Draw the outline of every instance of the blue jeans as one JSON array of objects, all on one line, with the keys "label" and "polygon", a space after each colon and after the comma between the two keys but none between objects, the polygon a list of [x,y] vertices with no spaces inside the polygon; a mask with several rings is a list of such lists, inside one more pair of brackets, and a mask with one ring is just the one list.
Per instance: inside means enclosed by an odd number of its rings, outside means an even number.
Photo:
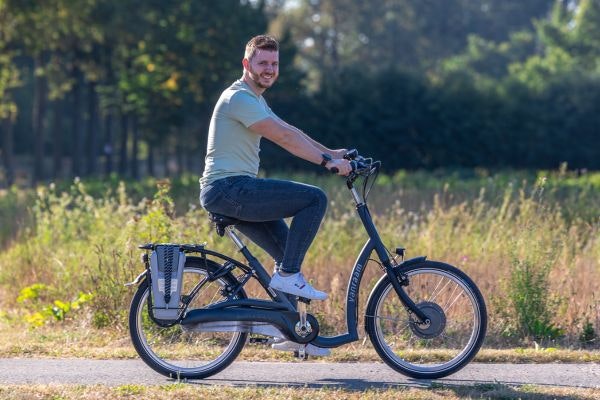
[{"label": "blue jeans", "polygon": [[[235,227],[267,252],[277,263],[282,265],[281,270],[288,273],[299,272],[305,255],[317,232],[326,210],[327,198],[324,192],[317,187],[295,182],[271,179],[263,179],[244,176],[236,176],[220,179],[202,188],[200,195],[200,203],[207,211],[232,217],[244,221]],[[293,217],[289,229],[283,219]]]}]

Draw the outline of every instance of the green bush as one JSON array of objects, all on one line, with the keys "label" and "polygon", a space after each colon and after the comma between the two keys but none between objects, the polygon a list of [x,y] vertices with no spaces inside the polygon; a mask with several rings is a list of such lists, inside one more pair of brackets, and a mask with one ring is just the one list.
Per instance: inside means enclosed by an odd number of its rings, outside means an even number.
[{"label": "green bush", "polygon": [[531,337],[536,340],[557,339],[565,333],[563,329],[557,326],[552,322],[557,308],[557,303],[552,301],[548,281],[549,265],[538,266],[529,260],[513,259],[511,274],[509,280],[509,289],[508,294],[516,315],[518,327],[522,335]]}]

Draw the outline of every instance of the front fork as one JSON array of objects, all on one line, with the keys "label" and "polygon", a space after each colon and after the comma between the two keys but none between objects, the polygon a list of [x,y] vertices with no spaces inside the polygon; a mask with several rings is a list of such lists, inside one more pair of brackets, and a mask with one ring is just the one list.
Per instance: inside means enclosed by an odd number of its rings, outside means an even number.
[{"label": "front fork", "polygon": [[[402,286],[405,286],[409,283],[402,273],[398,274],[396,270],[399,266],[393,265],[391,260],[388,255],[388,251],[384,245],[374,224],[366,203],[361,198],[355,188],[349,185],[352,194],[357,206],[357,211],[362,222],[366,230],[369,235],[372,248],[377,254],[383,265],[385,271],[391,282],[394,289],[404,305],[418,319],[417,324],[427,324],[430,322],[428,317],[421,311],[405,292]],[[420,258],[403,261],[400,266],[416,261],[422,261]],[[402,257],[404,256],[404,248],[399,248],[395,251]]]},{"label": "front fork", "polygon": [[[413,301],[406,293],[403,286],[408,286],[409,283],[407,278],[400,272],[395,269],[400,267],[393,268],[390,264],[385,266],[386,273],[394,289],[402,302],[411,314],[412,314],[418,319],[415,323],[428,325],[431,321],[426,314],[421,311]],[[415,259],[408,260],[405,262],[417,261],[421,261],[425,259],[425,257],[418,257]]]},{"label": "front fork", "polygon": [[383,262],[383,267],[396,293],[409,312],[418,319],[414,322],[419,325],[423,324],[426,325],[430,324],[430,320],[426,314],[420,309],[417,306],[407,294],[403,287],[408,286],[409,284],[409,278],[403,273],[401,269],[409,265],[422,262],[426,260],[426,256],[422,256],[404,260],[405,250],[404,248],[398,247],[395,252],[401,259],[401,263],[399,264],[394,260],[394,266],[389,259]]}]

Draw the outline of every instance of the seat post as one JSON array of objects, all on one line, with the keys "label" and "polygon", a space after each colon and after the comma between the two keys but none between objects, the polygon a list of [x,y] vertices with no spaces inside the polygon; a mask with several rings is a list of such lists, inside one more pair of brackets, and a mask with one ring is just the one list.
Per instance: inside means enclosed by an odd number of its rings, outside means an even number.
[{"label": "seat post", "polygon": [[233,227],[234,226],[230,226],[226,227],[226,232],[227,234],[237,247],[241,250],[245,247],[244,243],[242,241],[236,233]]}]

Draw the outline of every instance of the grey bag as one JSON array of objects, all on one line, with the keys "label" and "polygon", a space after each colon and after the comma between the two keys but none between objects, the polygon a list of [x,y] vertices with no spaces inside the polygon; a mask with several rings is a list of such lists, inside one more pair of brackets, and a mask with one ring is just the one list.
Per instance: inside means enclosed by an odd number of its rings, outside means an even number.
[{"label": "grey bag", "polygon": [[167,245],[158,245],[152,253],[150,259],[151,274],[153,301],[153,313],[155,318],[163,320],[176,320],[179,316],[179,303],[181,291],[183,271],[186,259],[185,255],[180,249],[179,245]]}]

